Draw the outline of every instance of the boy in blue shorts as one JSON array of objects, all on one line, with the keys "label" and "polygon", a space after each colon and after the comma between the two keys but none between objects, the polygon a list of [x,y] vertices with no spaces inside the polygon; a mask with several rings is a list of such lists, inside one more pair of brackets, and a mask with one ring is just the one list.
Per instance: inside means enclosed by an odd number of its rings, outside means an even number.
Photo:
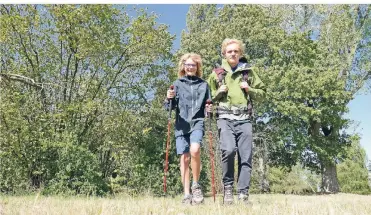
[{"label": "boy in blue shorts", "polygon": [[[200,55],[192,53],[189,53],[182,56],[179,63],[178,76],[179,77],[174,83],[174,89],[167,90],[167,98],[165,102],[165,107],[168,111],[171,108],[176,110],[175,134],[177,155],[180,155],[180,167],[182,183],[184,188],[184,197],[182,202],[186,204],[198,204],[203,203],[204,199],[199,181],[201,165],[201,159],[200,159],[202,139],[204,134],[204,129],[205,111],[211,112],[212,105],[207,105],[206,102],[210,98],[210,91],[207,82],[201,79],[202,73],[202,63]],[[189,165],[191,162],[191,165],[193,180],[191,188],[192,194],[190,192],[190,175]],[[172,100],[172,107],[170,107],[170,100]]]}]

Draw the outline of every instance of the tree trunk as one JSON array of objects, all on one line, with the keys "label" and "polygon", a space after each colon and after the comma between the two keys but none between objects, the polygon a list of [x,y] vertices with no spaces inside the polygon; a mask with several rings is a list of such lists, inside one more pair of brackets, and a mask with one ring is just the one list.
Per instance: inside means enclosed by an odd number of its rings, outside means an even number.
[{"label": "tree trunk", "polygon": [[336,164],[332,162],[327,164],[326,164],[322,167],[321,172],[322,170],[322,192],[327,193],[338,193],[339,191],[339,185],[337,177],[336,166]]}]

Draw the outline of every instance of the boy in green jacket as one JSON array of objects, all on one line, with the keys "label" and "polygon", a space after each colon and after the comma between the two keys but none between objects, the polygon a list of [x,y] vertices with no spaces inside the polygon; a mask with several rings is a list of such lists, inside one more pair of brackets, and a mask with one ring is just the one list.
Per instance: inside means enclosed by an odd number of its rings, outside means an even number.
[{"label": "boy in green jacket", "polygon": [[219,134],[220,145],[222,156],[222,179],[224,186],[224,204],[233,204],[234,161],[236,149],[238,157],[238,184],[237,186],[238,200],[247,203],[249,194],[248,194],[250,183],[252,167],[252,144],[253,140],[252,131],[252,109],[253,101],[264,97],[265,93],[265,86],[257,74],[257,69],[249,66],[244,58],[240,58],[244,53],[244,45],[240,40],[234,39],[225,39],[222,44],[222,54],[224,58],[222,61],[222,66],[214,69],[208,80],[212,96],[213,102],[217,104],[217,123]]}]

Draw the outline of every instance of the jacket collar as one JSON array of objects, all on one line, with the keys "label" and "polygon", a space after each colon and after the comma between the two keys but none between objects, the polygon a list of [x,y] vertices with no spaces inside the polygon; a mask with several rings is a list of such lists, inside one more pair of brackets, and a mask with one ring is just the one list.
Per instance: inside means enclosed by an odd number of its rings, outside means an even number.
[{"label": "jacket collar", "polygon": [[181,76],[180,81],[188,83],[196,83],[200,81],[200,78],[196,76],[188,76],[186,75],[182,77]]},{"label": "jacket collar", "polygon": [[[251,70],[251,66],[247,63],[238,62],[240,63],[237,65],[237,69],[233,72],[235,73],[236,72],[247,70]],[[228,72],[232,72],[232,71],[231,67],[226,59],[223,59],[222,62],[222,67]]]}]

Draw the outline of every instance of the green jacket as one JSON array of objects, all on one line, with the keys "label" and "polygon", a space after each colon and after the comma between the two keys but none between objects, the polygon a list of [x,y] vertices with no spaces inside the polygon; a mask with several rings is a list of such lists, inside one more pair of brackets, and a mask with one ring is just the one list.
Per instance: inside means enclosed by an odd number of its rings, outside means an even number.
[{"label": "green jacket", "polygon": [[[209,76],[208,81],[210,88],[213,102],[219,103],[219,106],[228,109],[232,109],[232,107],[243,108],[247,107],[248,100],[248,96],[250,96],[253,102],[261,99],[265,96],[266,90],[264,83],[262,82],[257,74],[257,68],[253,67],[249,67],[247,63],[240,63],[237,69],[233,72],[227,60],[223,59],[221,68],[222,67],[227,73],[224,80],[228,88],[228,93],[219,92],[218,77],[216,73],[214,72]],[[247,94],[240,88],[240,84],[242,81],[242,77],[243,71],[247,71],[245,70],[250,70],[248,74],[248,79],[249,89]]]}]

